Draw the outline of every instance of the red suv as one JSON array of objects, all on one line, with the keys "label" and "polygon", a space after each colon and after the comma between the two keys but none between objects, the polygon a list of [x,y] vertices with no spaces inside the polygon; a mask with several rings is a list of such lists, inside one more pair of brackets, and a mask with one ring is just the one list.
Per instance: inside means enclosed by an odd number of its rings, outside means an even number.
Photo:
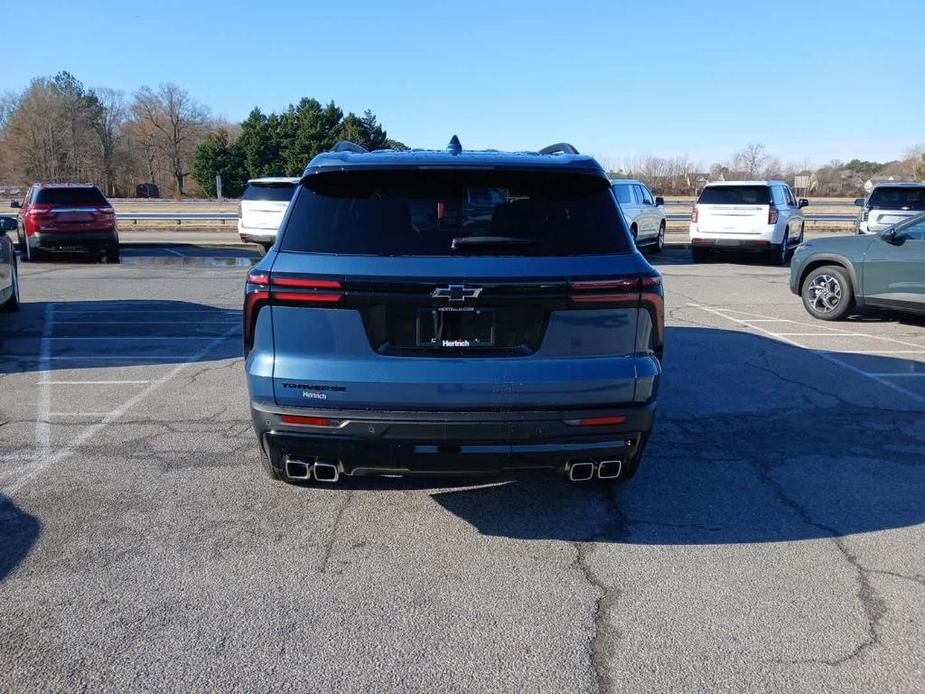
[{"label": "red suv", "polygon": [[118,263],[120,255],[116,217],[113,208],[99,189],[93,184],[46,184],[38,183],[31,186],[21,206],[15,202],[11,203],[11,207],[21,207],[17,232],[22,260],[37,261],[49,251],[80,249],[104,252],[108,263]]}]

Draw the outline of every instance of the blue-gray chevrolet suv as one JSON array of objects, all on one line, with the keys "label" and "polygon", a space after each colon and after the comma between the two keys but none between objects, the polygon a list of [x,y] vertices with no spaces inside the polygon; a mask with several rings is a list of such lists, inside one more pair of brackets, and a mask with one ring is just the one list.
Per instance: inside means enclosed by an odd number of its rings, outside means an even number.
[{"label": "blue-gray chevrolet suv", "polygon": [[571,145],[559,144],[534,152],[468,151],[454,137],[446,151],[368,151],[346,141],[315,157],[304,170],[272,249],[247,275],[244,306],[246,369],[253,423],[263,451],[265,469],[274,480],[336,482],[343,474],[475,474],[547,469],[576,480],[626,480],[635,473],[653,425],[663,349],[664,315],[661,277],[635,249],[603,169],[592,157],[579,155]]}]

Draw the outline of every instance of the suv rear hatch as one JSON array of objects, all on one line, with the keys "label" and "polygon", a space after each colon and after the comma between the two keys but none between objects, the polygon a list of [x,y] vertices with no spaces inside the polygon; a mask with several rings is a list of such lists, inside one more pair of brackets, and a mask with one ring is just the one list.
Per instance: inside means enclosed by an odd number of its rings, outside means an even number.
[{"label": "suv rear hatch", "polygon": [[925,212],[925,186],[877,186],[871,193],[864,212],[868,225],[868,231],[879,231]]},{"label": "suv rear hatch", "polygon": [[[274,355],[273,387],[277,405],[358,409],[411,410],[576,409],[615,406],[650,400],[661,347],[662,306],[660,277],[632,247],[606,179],[590,175],[508,170],[381,170],[311,174],[296,195],[270,273],[253,272],[249,277],[246,340],[256,321],[255,308],[265,301],[271,314]],[[492,209],[472,205],[470,200],[496,198]]]},{"label": "suv rear hatch", "polygon": [[115,212],[100,190],[93,186],[75,187],[52,187],[42,188],[37,191],[35,200],[26,213],[29,222],[35,231],[49,233],[69,233],[85,231],[107,231],[115,228]]},{"label": "suv rear hatch", "polygon": [[727,234],[731,236],[745,236],[761,234],[767,231],[771,206],[771,198],[770,187],[766,185],[723,186],[705,187],[696,204],[696,220],[698,232],[708,234]]},{"label": "suv rear hatch", "polygon": [[295,183],[283,181],[264,182],[260,181],[255,181],[248,184],[242,196],[240,207],[240,215],[242,226],[249,228],[277,231],[287,209],[295,188]]}]

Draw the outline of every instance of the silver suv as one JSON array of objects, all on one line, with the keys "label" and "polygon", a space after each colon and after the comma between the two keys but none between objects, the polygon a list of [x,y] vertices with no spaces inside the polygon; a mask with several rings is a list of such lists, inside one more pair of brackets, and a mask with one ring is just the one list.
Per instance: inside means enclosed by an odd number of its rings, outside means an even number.
[{"label": "silver suv", "polygon": [[874,234],[905,220],[925,212],[925,183],[888,182],[875,185],[866,199],[862,198],[855,199],[855,205],[861,208],[857,222],[857,230],[859,234]]},{"label": "silver suv", "polygon": [[648,187],[640,181],[631,179],[612,179],[612,188],[627,225],[637,246],[649,246],[652,252],[660,252],[664,246],[666,223],[663,197],[654,197]]}]

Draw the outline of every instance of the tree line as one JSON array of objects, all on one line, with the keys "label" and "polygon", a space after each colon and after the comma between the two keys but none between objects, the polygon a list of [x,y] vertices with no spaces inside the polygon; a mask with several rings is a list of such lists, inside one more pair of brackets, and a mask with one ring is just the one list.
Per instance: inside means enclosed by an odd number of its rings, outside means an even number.
[{"label": "tree line", "polygon": [[[281,113],[265,113],[255,107],[239,125],[212,116],[209,109],[173,83],[142,87],[130,95],[108,88],[89,88],[66,70],[53,76],[34,78],[21,93],[0,96],[0,185],[24,186],[36,181],[94,182],[111,197],[133,196],[138,183],[155,183],[166,196],[216,196],[216,176],[221,176],[223,196],[239,197],[249,177],[299,175],[309,160],[343,138],[373,149],[387,147],[402,149],[406,145],[391,139],[372,111],[345,114],[333,101],[325,105],[312,98],[304,98]],[[878,177],[900,180],[925,179],[925,145],[912,148],[892,162],[834,161],[817,168],[808,162],[783,164],[760,144],[749,144],[725,161],[705,167],[684,157],[644,157],[622,160],[607,156],[598,157],[612,177],[638,177],[661,195],[691,195],[709,180],[782,178],[794,184],[797,175],[810,178],[807,194],[825,196],[858,195],[867,180]]]},{"label": "tree line", "polygon": [[240,125],[213,117],[210,110],[177,85],[143,86],[130,95],[108,88],[88,88],[70,72],[62,71],[52,77],[34,78],[22,92],[0,96],[0,185],[24,187],[34,182],[94,182],[110,197],[134,196],[137,184],[154,182],[164,196],[215,195],[215,175],[222,175],[224,196],[239,196],[248,178],[267,175],[295,175],[301,173],[309,159],[341,139],[350,139],[370,148],[405,146],[390,139],[372,111],[345,114],[333,101],[324,107],[316,99],[304,98],[281,114],[264,114],[256,107]]}]

